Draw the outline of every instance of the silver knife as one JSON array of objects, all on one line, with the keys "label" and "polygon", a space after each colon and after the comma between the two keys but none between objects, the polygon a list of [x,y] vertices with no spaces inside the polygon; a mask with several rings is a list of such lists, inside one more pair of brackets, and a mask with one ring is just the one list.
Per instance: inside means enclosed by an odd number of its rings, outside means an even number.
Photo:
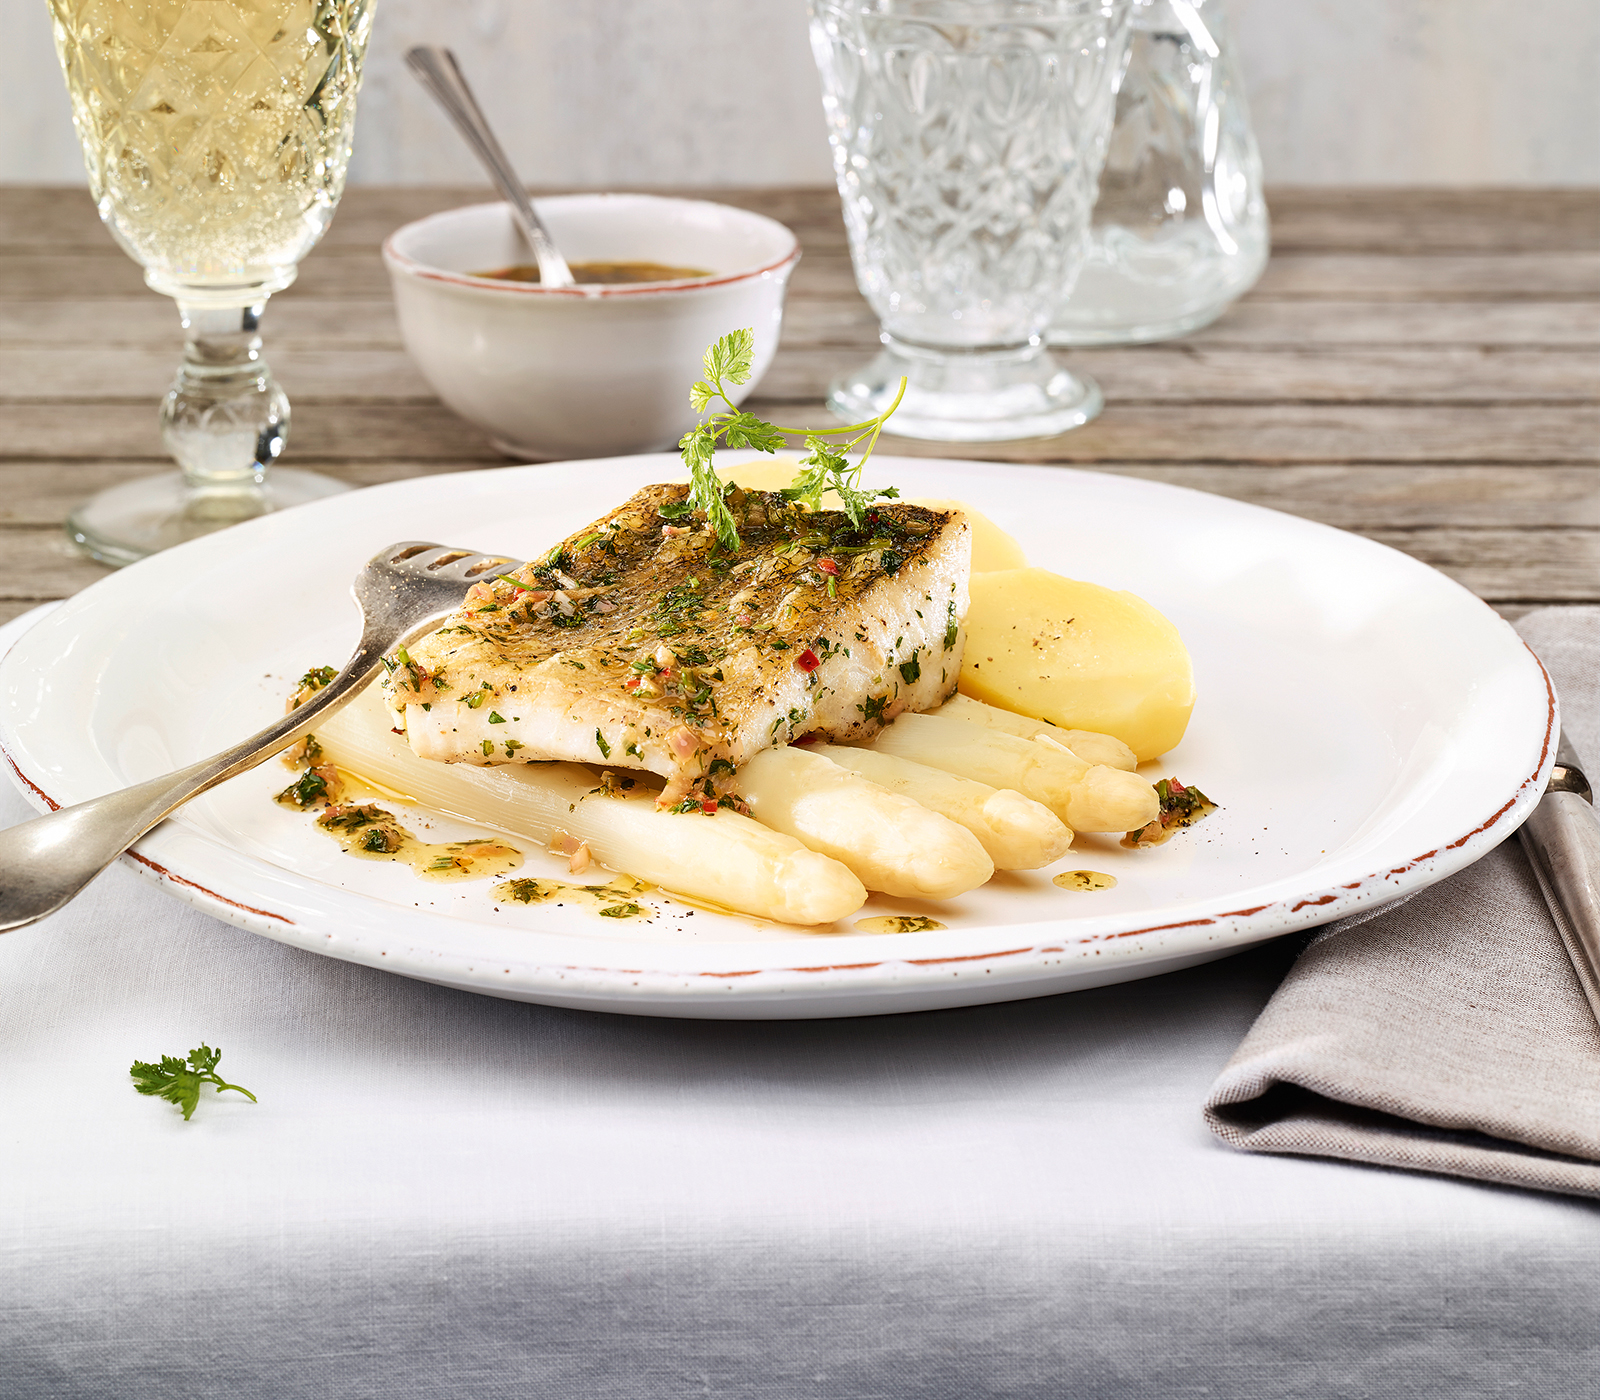
[{"label": "silver knife", "polygon": [[1542,798],[1518,832],[1592,1012],[1600,1023],[1600,815],[1594,810],[1592,789],[1567,738],[1561,736],[1555,765]]}]

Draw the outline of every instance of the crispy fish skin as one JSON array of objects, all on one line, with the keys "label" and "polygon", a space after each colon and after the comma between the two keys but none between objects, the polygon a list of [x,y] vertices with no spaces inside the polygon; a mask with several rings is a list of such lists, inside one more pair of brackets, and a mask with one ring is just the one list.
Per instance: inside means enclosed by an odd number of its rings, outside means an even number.
[{"label": "crispy fish skin", "polygon": [[668,779],[663,801],[677,801],[693,789],[712,798],[751,754],[811,732],[840,743],[867,740],[901,711],[933,709],[953,692],[962,659],[971,533],[961,514],[896,504],[875,506],[858,529],[840,512],[808,512],[773,493],[734,491],[727,497],[743,540],[739,551],[725,551],[702,518],[684,512],[686,485],[644,487],[618,509],[510,577],[518,581],[475,585],[459,613],[411,647],[385,681],[414,751],[422,758],[483,764],[563,759],[645,768]]}]

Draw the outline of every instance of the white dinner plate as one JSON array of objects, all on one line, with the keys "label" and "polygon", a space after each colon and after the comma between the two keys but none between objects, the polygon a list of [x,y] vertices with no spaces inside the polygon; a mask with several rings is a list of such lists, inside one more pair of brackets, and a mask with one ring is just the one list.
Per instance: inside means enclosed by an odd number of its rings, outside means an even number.
[{"label": "white dinner plate", "polygon": [[[939,906],[874,896],[859,914],[931,914],[946,930],[864,935],[849,920],[815,931],[693,909],[652,894],[650,922],[599,919],[589,908],[495,904],[488,883],[424,884],[404,865],[351,860],[306,816],[269,800],[288,778],[275,760],[199,798],[139,842],[131,858],[170,894],[234,924],[305,949],[460,988],[544,1003],[653,1015],[784,1018],[870,1014],[1032,997],[1168,972],[1422,888],[1476,859],[1512,832],[1536,802],[1554,758],[1555,697],[1541,666],[1506,622],[1447,577],[1383,545],[1294,517],[1163,484],[1051,467],[875,458],[870,477],[910,494],[966,499],[1014,535],[1036,565],[1142,595],[1177,624],[1194,658],[1199,700],[1184,743],[1142,771],[1198,785],[1221,809],[1156,850],[1124,851],[1112,837],[1082,836],[1056,868],[1007,876]],[[663,454],[430,477],[333,497],[175,548],[92,585],[24,634],[0,664],[0,748],[37,806],[75,803],[204,757],[270,721],[303,671],[346,659],[359,632],[348,584],[369,557],[394,540],[423,539],[527,558],[612,508],[640,485],[677,476],[677,458]],[[1063,891],[1049,877],[1074,868],[1115,874],[1111,891]],[[556,860],[525,841],[527,874],[565,875]],[[429,817],[436,840],[467,832],[458,822]]]}]

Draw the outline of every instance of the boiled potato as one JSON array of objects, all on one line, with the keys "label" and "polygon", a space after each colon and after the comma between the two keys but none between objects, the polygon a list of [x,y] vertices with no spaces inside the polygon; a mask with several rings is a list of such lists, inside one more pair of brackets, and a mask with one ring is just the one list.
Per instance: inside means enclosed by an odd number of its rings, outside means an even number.
[{"label": "boiled potato", "polygon": [[907,503],[939,511],[961,511],[969,521],[972,538],[972,573],[1020,569],[1028,567],[1026,557],[1018,542],[987,517],[964,501],[948,499],[913,498]]},{"label": "boiled potato", "polygon": [[1175,626],[1138,596],[1063,577],[1039,568],[973,574],[965,656],[959,682],[960,693],[1006,710],[1044,720],[1060,727],[1113,735],[1131,747],[1141,762],[1176,747],[1185,732],[1195,699],[1191,661]]}]

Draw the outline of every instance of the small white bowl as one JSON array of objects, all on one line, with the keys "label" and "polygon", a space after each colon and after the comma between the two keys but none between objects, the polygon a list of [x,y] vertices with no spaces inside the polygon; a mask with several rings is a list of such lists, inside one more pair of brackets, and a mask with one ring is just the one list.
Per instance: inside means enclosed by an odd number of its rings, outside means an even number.
[{"label": "small white bowl", "polygon": [[407,224],[383,244],[405,345],[431,387],[452,410],[487,431],[499,449],[520,460],[609,456],[671,447],[698,419],[687,398],[708,345],[729,331],[752,326],[756,343],[754,373],[734,398],[748,394],[768,367],[778,344],[787,281],[801,253],[796,235],[772,218],[705,201],[632,194],[582,194],[539,199],[536,206],[561,251],[572,262],[637,260],[706,270],[708,277],[682,281],[554,289],[472,275],[532,261],[504,202],[457,208]]}]

